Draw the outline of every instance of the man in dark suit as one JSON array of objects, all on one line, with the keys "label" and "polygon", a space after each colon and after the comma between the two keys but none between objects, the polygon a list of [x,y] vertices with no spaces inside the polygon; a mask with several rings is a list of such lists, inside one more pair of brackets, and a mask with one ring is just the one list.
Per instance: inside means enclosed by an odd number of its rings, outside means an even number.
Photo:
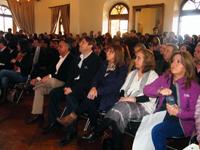
[{"label": "man in dark suit", "polygon": [[10,52],[6,45],[7,45],[5,40],[4,39],[0,39],[0,70],[3,69],[9,69],[10,67],[10,56],[9,52]]},{"label": "man in dark suit", "polygon": [[[53,74],[54,73],[54,69],[59,59],[59,51],[58,53],[57,49],[52,49],[48,47],[42,47],[41,40],[37,39],[34,39],[32,46],[33,46],[33,53],[39,53],[37,63],[36,63],[33,71],[31,75],[32,78],[36,78],[38,76],[43,77],[49,73]],[[53,54],[49,55],[49,51],[53,52],[51,53]],[[58,42],[57,46],[59,44],[59,40]],[[50,60],[52,61],[49,61]]]},{"label": "man in dark suit", "polygon": [[[51,91],[50,95],[49,112],[48,110],[49,116],[49,125],[45,128],[44,132],[47,132],[51,130],[56,124],[56,118],[59,117],[59,100],[64,99],[65,97],[67,110],[65,111],[65,115],[67,115],[76,110],[86,94],[87,94],[91,85],[91,82],[97,71],[101,63],[99,57],[92,51],[93,41],[91,38],[86,36],[81,41],[79,45],[80,45],[80,49],[81,54],[80,56],[81,60],[80,60],[78,65],[79,69],[79,73],[77,77],[75,78],[74,79],[73,83],[71,86],[67,85],[65,85],[64,91],[63,93],[63,88],[58,88]],[[62,139],[60,144],[63,146],[64,145],[70,142],[73,138],[76,132],[76,127],[75,123],[67,127],[67,133],[65,133],[65,135],[64,139]]]},{"label": "man in dark suit", "polygon": [[54,68],[54,74],[49,74],[43,77],[44,78],[36,77],[38,78],[32,80],[31,82],[35,87],[34,86],[35,93],[33,102],[32,111],[30,118],[28,118],[27,123],[28,124],[32,123],[38,120],[43,119],[43,109],[44,99],[44,95],[49,94],[52,89],[60,87],[66,84],[70,87],[73,80],[77,75],[78,73],[78,69],[77,65],[78,63],[78,59],[70,53],[69,49],[69,45],[64,41],[61,41],[59,44],[58,50],[60,55],[60,58],[58,62]]}]

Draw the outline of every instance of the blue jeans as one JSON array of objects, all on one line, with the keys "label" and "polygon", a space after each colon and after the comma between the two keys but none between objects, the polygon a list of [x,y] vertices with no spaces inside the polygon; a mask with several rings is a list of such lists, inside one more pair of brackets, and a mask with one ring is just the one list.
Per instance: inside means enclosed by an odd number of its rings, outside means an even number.
[{"label": "blue jeans", "polygon": [[12,70],[6,70],[4,69],[0,71],[0,88],[3,88],[4,89],[8,87],[10,83],[17,83],[26,81],[27,77],[24,77],[19,73]]},{"label": "blue jeans", "polygon": [[153,126],[152,133],[152,137],[153,143],[155,147],[155,150],[166,150],[166,139],[172,137],[183,137],[184,134],[180,125],[179,121],[175,121],[167,120],[165,121],[161,122],[163,123],[157,124],[154,128]]}]

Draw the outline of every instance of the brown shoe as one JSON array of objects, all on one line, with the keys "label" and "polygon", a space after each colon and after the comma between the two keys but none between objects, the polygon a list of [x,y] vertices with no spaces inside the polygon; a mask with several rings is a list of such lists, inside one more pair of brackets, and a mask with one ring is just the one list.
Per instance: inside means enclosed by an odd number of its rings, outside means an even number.
[{"label": "brown shoe", "polygon": [[77,115],[73,112],[71,113],[70,114],[66,116],[61,118],[57,118],[58,123],[60,123],[62,125],[66,127],[70,124],[77,119]]}]

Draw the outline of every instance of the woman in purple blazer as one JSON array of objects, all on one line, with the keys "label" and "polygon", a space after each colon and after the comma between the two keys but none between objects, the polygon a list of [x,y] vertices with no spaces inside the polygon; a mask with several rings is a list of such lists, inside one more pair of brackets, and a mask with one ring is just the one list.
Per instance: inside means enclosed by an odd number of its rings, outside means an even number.
[{"label": "woman in purple blazer", "polygon": [[[152,139],[156,150],[166,150],[166,138],[172,137],[177,136],[175,137],[186,136],[191,136],[191,135],[195,128],[195,124],[194,117],[195,107],[197,100],[198,96],[200,93],[200,87],[197,82],[196,79],[195,69],[192,56],[187,52],[175,52],[172,57],[170,67],[170,71],[161,76],[156,80],[152,83],[148,85],[144,88],[144,95],[151,97],[158,97],[158,105],[156,111],[167,110],[167,113],[162,123],[155,126],[152,130]],[[169,96],[172,97],[168,102]]]}]

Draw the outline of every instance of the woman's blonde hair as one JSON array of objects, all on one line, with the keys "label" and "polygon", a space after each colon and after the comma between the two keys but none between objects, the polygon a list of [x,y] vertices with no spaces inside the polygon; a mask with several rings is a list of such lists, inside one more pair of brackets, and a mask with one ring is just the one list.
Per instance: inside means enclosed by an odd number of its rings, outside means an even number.
[{"label": "woman's blonde hair", "polygon": [[143,69],[143,73],[147,72],[151,70],[154,70],[155,68],[155,64],[156,66],[154,55],[152,51],[148,49],[144,48],[141,47],[141,48],[136,51],[136,54],[140,52],[144,55]]}]

